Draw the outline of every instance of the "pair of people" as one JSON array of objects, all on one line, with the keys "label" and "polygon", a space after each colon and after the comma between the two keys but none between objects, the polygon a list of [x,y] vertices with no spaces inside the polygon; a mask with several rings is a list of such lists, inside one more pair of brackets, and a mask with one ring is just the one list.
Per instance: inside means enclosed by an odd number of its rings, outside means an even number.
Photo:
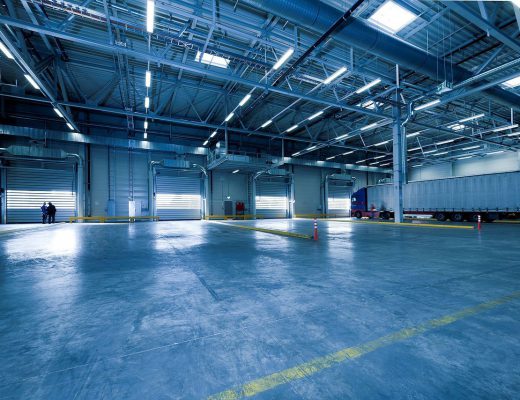
[{"label": "pair of people", "polygon": [[42,222],[43,224],[48,223],[50,224],[55,222],[56,208],[50,201],[48,207],[46,202],[45,201],[41,207],[42,217]]}]

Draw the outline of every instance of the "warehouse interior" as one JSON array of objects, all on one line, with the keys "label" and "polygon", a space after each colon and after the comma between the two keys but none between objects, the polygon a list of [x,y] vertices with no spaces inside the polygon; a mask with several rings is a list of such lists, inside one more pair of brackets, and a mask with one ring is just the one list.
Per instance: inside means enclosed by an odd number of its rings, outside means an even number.
[{"label": "warehouse interior", "polygon": [[388,399],[519,398],[520,318],[520,1],[339,0],[0,0],[0,357],[0,399]]}]

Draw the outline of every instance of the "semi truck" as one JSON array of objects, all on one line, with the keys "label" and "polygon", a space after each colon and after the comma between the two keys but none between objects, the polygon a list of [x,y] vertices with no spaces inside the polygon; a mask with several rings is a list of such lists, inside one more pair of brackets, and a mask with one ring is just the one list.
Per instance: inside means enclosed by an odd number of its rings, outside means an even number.
[{"label": "semi truck", "polygon": [[[513,218],[520,218],[520,172],[513,172],[499,173],[421,181],[410,181],[403,186],[403,206],[404,214],[414,216],[429,215],[440,221],[450,220],[454,222],[460,222],[464,221],[477,222],[479,215],[484,222],[491,222],[498,219]],[[394,196],[392,184],[380,184],[361,188],[351,195],[351,215],[357,218],[367,217],[371,218],[390,219],[394,217]]]}]

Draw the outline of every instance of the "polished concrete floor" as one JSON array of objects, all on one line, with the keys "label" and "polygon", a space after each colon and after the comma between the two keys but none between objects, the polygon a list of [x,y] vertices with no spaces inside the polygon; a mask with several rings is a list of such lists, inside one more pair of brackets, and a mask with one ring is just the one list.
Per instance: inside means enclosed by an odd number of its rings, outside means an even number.
[{"label": "polished concrete floor", "polygon": [[[31,230],[4,232],[0,236],[0,399],[200,399],[232,389],[220,398],[234,398],[250,394],[262,399],[519,399],[520,393],[520,296],[450,318],[446,316],[520,291],[520,225],[484,225],[483,231],[404,227],[319,221],[321,239],[317,242],[234,228],[209,222],[171,222],[124,224],[63,224]],[[408,330],[353,358],[286,375],[275,385],[273,375],[351,347],[366,344],[390,334],[440,318],[447,324],[430,323],[427,329]],[[268,220],[239,223],[312,234],[312,220]],[[260,379],[245,389],[241,385]]]}]

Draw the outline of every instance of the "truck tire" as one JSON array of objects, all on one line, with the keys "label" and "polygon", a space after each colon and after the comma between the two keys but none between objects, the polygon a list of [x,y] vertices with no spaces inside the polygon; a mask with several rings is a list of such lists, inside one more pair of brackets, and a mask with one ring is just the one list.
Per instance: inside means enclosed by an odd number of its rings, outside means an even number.
[{"label": "truck tire", "polygon": [[477,213],[470,213],[467,218],[468,222],[478,223],[478,218],[479,214]]},{"label": "truck tire", "polygon": [[360,211],[356,211],[354,214],[354,217],[358,219],[361,219],[362,217],[362,213]]},{"label": "truck tire", "polygon": [[483,216],[483,220],[488,223],[490,223],[499,218],[499,214],[495,212],[491,212],[489,213],[488,213]]},{"label": "truck tire", "polygon": [[385,220],[389,220],[390,218],[390,213],[385,211],[380,214],[381,218],[381,219]]},{"label": "truck tire", "polygon": [[443,222],[446,221],[447,217],[448,216],[444,213],[440,212],[435,214],[435,219],[436,217],[437,221]]},{"label": "truck tire", "polygon": [[456,212],[456,213],[451,214],[450,219],[454,222],[462,222],[464,219],[464,215],[461,213]]}]

